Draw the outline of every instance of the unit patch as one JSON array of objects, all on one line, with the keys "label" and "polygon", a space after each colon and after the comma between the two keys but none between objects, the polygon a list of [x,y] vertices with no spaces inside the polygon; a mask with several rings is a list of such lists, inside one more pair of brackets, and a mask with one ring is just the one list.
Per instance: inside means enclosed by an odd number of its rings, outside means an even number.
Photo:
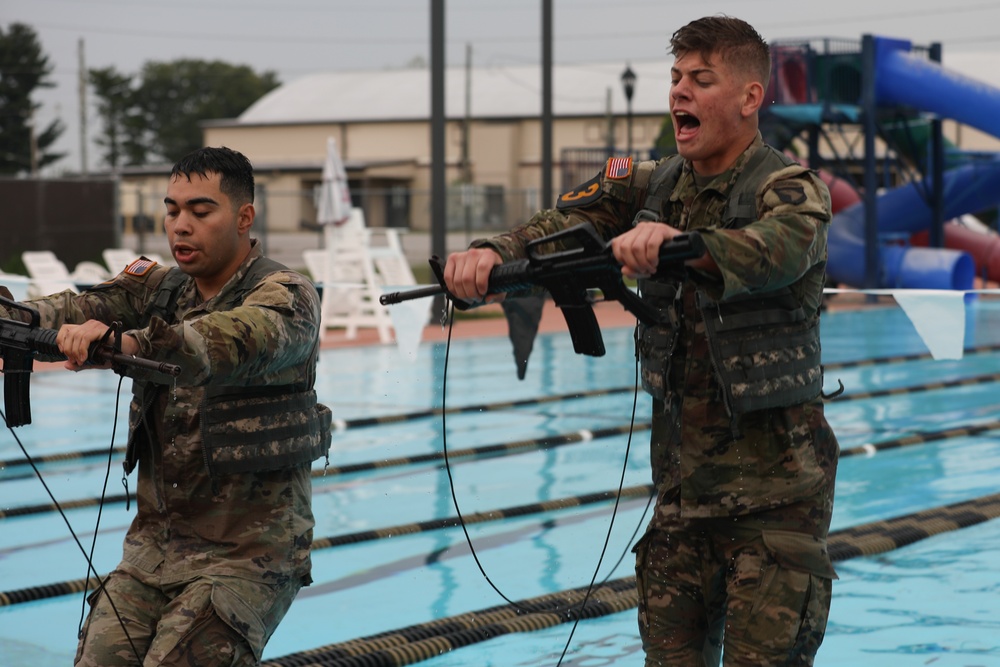
[{"label": "unit patch", "polygon": [[556,208],[561,209],[571,208],[590,204],[598,200],[602,196],[600,176],[597,176],[579,186],[573,190],[562,195],[558,198]]},{"label": "unit patch", "polygon": [[783,203],[794,205],[799,205],[806,201],[807,197],[802,186],[796,183],[788,183],[786,184],[779,184],[774,187],[774,192]]},{"label": "unit patch", "polygon": [[610,157],[607,163],[605,173],[605,177],[609,179],[619,180],[627,178],[631,175],[633,162],[631,157]]},{"label": "unit patch", "polygon": [[156,262],[143,257],[135,260],[125,268],[124,273],[135,276],[143,276],[156,265]]}]

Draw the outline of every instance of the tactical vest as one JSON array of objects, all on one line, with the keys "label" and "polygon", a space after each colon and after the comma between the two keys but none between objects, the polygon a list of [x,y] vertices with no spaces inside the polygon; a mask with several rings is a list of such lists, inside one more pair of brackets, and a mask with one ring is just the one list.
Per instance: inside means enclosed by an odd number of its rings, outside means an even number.
[{"label": "tactical vest", "polygon": [[[784,288],[763,294],[751,294],[716,303],[701,289],[693,295],[683,295],[683,278],[656,278],[639,280],[639,290],[645,300],[660,311],[662,324],[640,327],[638,342],[643,389],[660,400],[680,389],[671,387],[671,363],[683,324],[682,318],[699,317],[704,322],[714,374],[722,390],[722,399],[734,425],[739,415],[756,410],[796,405],[817,398],[823,389],[820,359],[819,314],[806,312],[789,288]],[[736,181],[730,195],[720,228],[739,229],[757,220],[757,190],[769,174],[795,163],[766,144],[754,152]],[[682,159],[672,159],[652,174],[643,210],[655,215],[656,219],[670,221],[669,199],[678,181],[683,164]]]},{"label": "tactical vest", "polygon": [[[301,381],[290,385],[253,387],[235,386],[214,386],[206,388],[205,397],[200,407],[201,433],[206,465],[212,478],[234,474],[285,469],[305,465],[328,454],[331,438],[332,413],[327,406],[318,403],[313,385],[316,370],[312,367]],[[141,436],[153,446],[148,420],[158,391],[155,383],[134,381],[131,428],[124,465],[127,475],[135,468],[138,460],[137,442]],[[178,296],[188,277],[176,268],[170,268],[162,279],[144,311],[145,322],[156,315],[170,324],[175,323]],[[261,257],[255,261],[221,306],[222,310],[230,310],[242,304],[247,294],[267,275],[287,268],[271,259]]]}]

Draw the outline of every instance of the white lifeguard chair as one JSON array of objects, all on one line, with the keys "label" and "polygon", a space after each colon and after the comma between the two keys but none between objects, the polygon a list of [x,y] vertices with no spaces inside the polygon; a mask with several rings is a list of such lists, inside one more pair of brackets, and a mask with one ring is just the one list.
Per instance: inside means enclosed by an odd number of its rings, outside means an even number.
[{"label": "white lifeguard chair", "polygon": [[341,225],[326,225],[324,229],[325,249],[304,251],[304,259],[314,281],[322,286],[321,328],[324,333],[329,329],[344,328],[347,339],[355,340],[359,328],[376,328],[382,343],[392,342],[392,321],[387,308],[379,303],[383,282],[376,268],[376,262],[400,261],[388,259],[396,250],[373,249],[370,244],[371,232],[367,229],[361,209],[352,208],[348,221]]}]

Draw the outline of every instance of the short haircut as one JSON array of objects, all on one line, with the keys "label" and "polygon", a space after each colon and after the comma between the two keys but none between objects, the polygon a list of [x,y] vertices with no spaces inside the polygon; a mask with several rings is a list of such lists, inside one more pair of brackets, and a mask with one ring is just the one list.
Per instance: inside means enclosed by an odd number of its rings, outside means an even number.
[{"label": "short haircut", "polygon": [[218,173],[220,177],[220,191],[227,196],[236,207],[249,203],[253,204],[255,186],[254,181],[253,168],[248,158],[239,152],[225,147],[204,147],[191,152],[173,165],[170,179],[182,175],[190,180],[192,173],[207,178],[209,173]]},{"label": "short haircut", "polygon": [[771,66],[770,51],[768,45],[754,28],[743,20],[722,15],[697,19],[677,30],[670,40],[671,54],[678,58],[689,53],[699,53],[706,63],[710,63],[712,57],[716,55],[732,67],[749,75],[759,81],[766,91],[768,84]]}]

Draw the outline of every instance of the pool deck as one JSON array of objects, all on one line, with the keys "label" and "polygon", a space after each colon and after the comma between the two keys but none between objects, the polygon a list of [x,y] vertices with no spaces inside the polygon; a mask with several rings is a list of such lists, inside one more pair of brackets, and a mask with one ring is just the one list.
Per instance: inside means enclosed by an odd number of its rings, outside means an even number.
[{"label": "pool deck", "polygon": [[[477,317],[456,319],[452,333],[452,340],[501,336],[508,336],[507,321],[499,304],[490,304],[476,309]],[[355,339],[348,339],[343,329],[329,329],[322,336],[321,349],[349,348],[361,346],[380,345],[377,329],[372,328],[359,328]],[[616,302],[602,302],[594,305],[594,311],[602,330],[615,327],[634,327],[636,318]],[[538,333],[566,332],[566,323],[558,307],[551,301],[546,301],[539,326]],[[442,342],[448,339],[448,329],[436,323],[430,323],[424,327],[420,342]]]},{"label": "pool deck", "polygon": [[[452,335],[453,340],[508,335],[507,321],[499,304],[489,304],[475,310],[479,317],[456,319]],[[329,329],[322,335],[321,349],[330,349],[377,345],[381,345],[376,328],[358,328],[357,337],[348,340],[343,329]],[[602,330],[623,327],[635,327],[636,319],[617,302],[603,301],[594,304],[594,312]],[[874,300],[868,299],[862,294],[852,295],[839,295],[828,300],[827,307],[830,311],[838,310],[877,307],[884,307],[893,303],[891,297],[884,297]],[[551,300],[546,300],[537,333],[567,332],[566,323],[558,307]],[[441,342],[446,340],[448,335],[447,328],[435,323],[424,326],[421,342]]]}]

